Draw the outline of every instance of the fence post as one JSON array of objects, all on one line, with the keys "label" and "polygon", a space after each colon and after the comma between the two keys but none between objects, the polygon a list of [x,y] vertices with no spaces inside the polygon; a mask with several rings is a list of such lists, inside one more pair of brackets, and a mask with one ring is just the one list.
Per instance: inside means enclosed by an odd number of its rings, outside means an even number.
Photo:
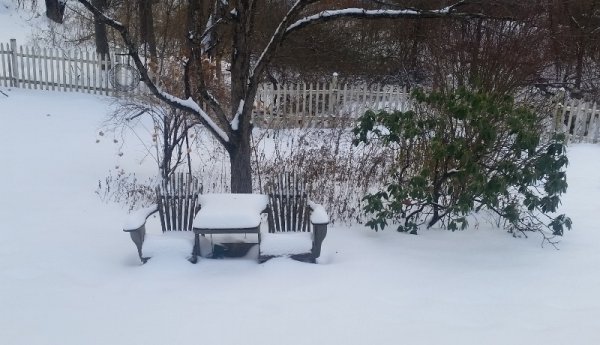
[{"label": "fence post", "polygon": [[9,70],[11,87],[18,87],[18,83],[19,75],[18,77],[17,58],[17,46],[16,39],[10,39],[11,57],[11,69]]},{"label": "fence post", "polygon": [[559,91],[556,104],[557,104],[555,111],[553,124],[553,128],[552,129],[554,133],[556,133],[560,131],[562,132],[561,123],[562,125],[565,110],[567,105],[564,103],[567,101],[565,96],[565,92],[563,91]]},{"label": "fence post", "polygon": [[337,109],[339,99],[338,92],[338,73],[334,71],[332,78],[330,98],[331,103],[330,106],[331,116],[335,117],[337,114]]}]

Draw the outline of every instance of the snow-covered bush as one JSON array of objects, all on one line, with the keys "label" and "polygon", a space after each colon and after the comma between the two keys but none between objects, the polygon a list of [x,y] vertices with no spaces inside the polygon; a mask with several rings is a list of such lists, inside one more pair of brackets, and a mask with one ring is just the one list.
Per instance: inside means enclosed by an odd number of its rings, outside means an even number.
[{"label": "snow-covered bush", "polygon": [[261,130],[260,135],[256,135],[255,154],[253,158],[253,174],[255,178],[255,190],[260,190],[260,185],[264,185],[265,180],[284,171],[292,171],[302,174],[306,182],[309,196],[315,201],[324,204],[333,221],[348,222],[360,222],[365,221],[362,198],[366,193],[383,187],[382,183],[389,168],[392,156],[390,149],[382,146],[368,146],[356,147],[352,145],[353,135],[347,122],[328,128],[310,128],[267,130]]}]

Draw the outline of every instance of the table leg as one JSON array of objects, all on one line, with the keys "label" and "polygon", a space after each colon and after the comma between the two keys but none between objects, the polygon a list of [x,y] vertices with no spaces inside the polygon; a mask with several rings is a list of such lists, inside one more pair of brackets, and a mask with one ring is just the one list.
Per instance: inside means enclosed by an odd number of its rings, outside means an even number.
[{"label": "table leg", "polygon": [[201,254],[199,238],[199,234],[195,232],[194,237],[194,244],[191,257],[190,257],[189,261],[194,264],[197,263],[198,259],[198,258]]}]

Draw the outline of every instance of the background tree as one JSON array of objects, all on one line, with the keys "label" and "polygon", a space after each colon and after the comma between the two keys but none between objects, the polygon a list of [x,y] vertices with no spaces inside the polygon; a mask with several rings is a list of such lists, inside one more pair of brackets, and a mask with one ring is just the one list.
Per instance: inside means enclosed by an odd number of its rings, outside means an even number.
[{"label": "background tree", "polygon": [[549,80],[550,84],[566,88],[574,97],[579,98],[586,96],[591,98],[600,97],[600,0],[548,0],[547,5],[547,23],[549,43],[548,50],[552,57],[554,77]]},{"label": "background tree", "polygon": [[[196,25],[194,31],[189,33],[188,39],[203,39],[223,26],[229,34],[221,43],[229,51],[230,77],[230,91],[227,99],[229,106],[219,101],[207,86],[205,68],[195,68],[196,75],[192,75],[191,68],[184,69],[184,85],[196,85],[195,92],[190,88],[184,88],[189,94],[176,90],[172,92],[159,88],[149,75],[149,71],[143,62],[138,47],[132,38],[126,26],[108,17],[101,11],[86,0],[78,0],[84,7],[118,32],[131,57],[141,74],[142,79],[157,98],[175,108],[189,112],[214,135],[227,151],[230,157],[231,175],[231,191],[236,192],[252,192],[251,146],[250,141],[252,126],[251,122],[253,105],[257,90],[267,66],[275,54],[289,37],[303,29],[319,23],[348,18],[406,18],[410,19],[435,18],[451,18],[464,19],[482,15],[460,11],[455,4],[435,10],[424,9],[418,10],[410,8],[387,10],[350,9],[334,4],[312,0],[300,0],[290,5],[285,14],[270,34],[265,46],[252,45],[256,21],[260,18],[259,2],[251,0],[234,0],[225,5],[216,1],[214,8],[221,9],[209,18],[201,32]],[[206,40],[200,40],[201,48],[206,49]],[[190,56],[186,56],[184,60],[189,61]],[[331,10],[321,10],[330,6]],[[207,106],[202,108],[201,103]]]}]

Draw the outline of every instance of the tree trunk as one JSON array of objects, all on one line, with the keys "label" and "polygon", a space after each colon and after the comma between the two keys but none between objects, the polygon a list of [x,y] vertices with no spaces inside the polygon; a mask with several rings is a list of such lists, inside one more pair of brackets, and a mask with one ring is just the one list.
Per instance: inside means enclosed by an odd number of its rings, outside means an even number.
[{"label": "tree trunk", "polygon": [[[99,16],[94,16],[95,41],[96,47],[96,52],[101,55],[103,61],[109,53],[109,49],[106,25],[100,21]],[[92,0],[92,5],[104,12],[107,7],[107,0]]]},{"label": "tree trunk", "polygon": [[139,1],[138,5],[140,26],[140,39],[141,43],[147,44],[148,51],[152,57],[157,57],[157,51],[156,38],[154,30],[154,26],[152,5],[152,1],[148,0],[137,0]]},{"label": "tree trunk", "polygon": [[231,193],[252,193],[253,190],[252,185],[251,152],[249,136],[244,135],[236,145],[228,149],[229,157],[230,155],[231,173]]}]

